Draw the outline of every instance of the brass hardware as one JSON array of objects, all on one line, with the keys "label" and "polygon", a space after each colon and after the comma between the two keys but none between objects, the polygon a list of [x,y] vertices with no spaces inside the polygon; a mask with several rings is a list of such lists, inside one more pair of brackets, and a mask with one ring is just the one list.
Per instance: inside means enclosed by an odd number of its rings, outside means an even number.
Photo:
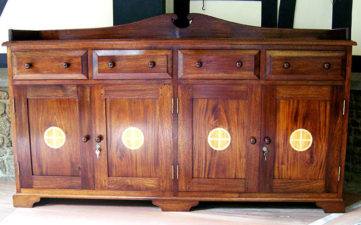
[{"label": "brass hardware", "polygon": [[285,62],[283,65],[284,70],[285,69],[289,69],[291,66],[289,62]]},{"label": "brass hardware", "polygon": [[172,164],[171,169],[172,180],[174,180],[174,166]]},{"label": "brass hardware", "polygon": [[243,62],[241,61],[237,61],[236,65],[239,69],[240,68],[243,66]]},{"label": "brass hardware", "polygon": [[323,67],[325,67],[323,68],[327,70],[331,68],[331,64],[329,63],[325,63]]},{"label": "brass hardware", "polygon": [[95,140],[98,144],[99,143],[102,141],[103,137],[100,135],[96,137]]},{"label": "brass hardware", "polygon": [[65,69],[69,67],[70,65],[70,63],[65,62],[61,65],[63,65],[63,69],[64,67]]},{"label": "brass hardware", "polygon": [[344,116],[345,115],[346,107],[346,101],[344,98],[343,104],[343,108],[342,115]]},{"label": "brass hardware", "polygon": [[154,61],[150,61],[149,63],[148,61],[148,67],[150,68],[154,68],[156,64]]},{"label": "brass hardware", "polygon": [[81,139],[84,143],[88,142],[88,141],[90,138],[90,136],[88,135],[86,135],[81,138]]},{"label": "brass hardware", "polygon": [[338,183],[340,181],[341,177],[341,166],[339,166],[338,171]]},{"label": "brass hardware", "polygon": [[269,145],[270,143],[271,145],[271,138],[269,137],[265,137],[264,140],[265,144]]},{"label": "brass hardware", "polygon": [[98,144],[97,143],[95,153],[98,160],[101,150],[101,146]]},{"label": "brass hardware", "polygon": [[177,165],[176,170],[176,178],[178,181],[179,177],[179,165]]},{"label": "brass hardware", "polygon": [[25,63],[24,65],[25,69],[30,69],[32,66],[32,64],[30,63]]},{"label": "brass hardware", "polygon": [[196,62],[195,66],[197,67],[195,68],[201,68],[203,64],[201,61],[197,61],[199,62]]},{"label": "brass hardware", "polygon": [[110,68],[114,68],[115,64],[114,62],[108,62],[108,67]]},{"label": "brass hardware", "polygon": [[268,149],[265,145],[262,149],[262,153],[263,151],[265,162],[267,159]]},{"label": "brass hardware", "polygon": [[252,144],[256,144],[257,141],[255,137],[252,136],[250,139],[250,143]]},{"label": "brass hardware", "polygon": [[176,103],[176,111],[178,115],[179,112],[179,98],[177,98]]}]

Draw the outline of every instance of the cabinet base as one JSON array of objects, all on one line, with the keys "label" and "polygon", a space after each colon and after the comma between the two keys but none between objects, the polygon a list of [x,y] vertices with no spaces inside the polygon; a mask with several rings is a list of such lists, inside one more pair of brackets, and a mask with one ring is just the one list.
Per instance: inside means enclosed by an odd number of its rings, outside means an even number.
[{"label": "cabinet base", "polygon": [[162,211],[190,211],[191,208],[198,205],[199,203],[199,201],[195,201],[177,200],[153,200],[152,203],[154,205],[160,207]]},{"label": "cabinet base", "polygon": [[325,213],[344,213],[345,211],[345,205],[344,201],[337,201],[333,202],[329,201],[330,202],[316,202],[316,206],[317,206],[323,209]]},{"label": "cabinet base", "polygon": [[29,195],[15,194],[13,197],[13,206],[16,207],[29,208],[33,207],[34,204],[40,201],[40,196],[36,195]]}]

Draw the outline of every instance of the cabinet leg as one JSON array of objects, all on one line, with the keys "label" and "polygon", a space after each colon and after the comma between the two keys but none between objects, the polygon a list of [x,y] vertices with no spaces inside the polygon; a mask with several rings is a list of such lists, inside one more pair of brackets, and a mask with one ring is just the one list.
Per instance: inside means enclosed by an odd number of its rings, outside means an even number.
[{"label": "cabinet leg", "polygon": [[40,196],[35,195],[31,195],[15,194],[13,197],[13,206],[16,207],[30,208],[33,207],[34,204],[40,201]]},{"label": "cabinet leg", "polygon": [[191,208],[198,205],[199,203],[199,201],[195,201],[177,200],[154,200],[153,199],[152,204],[157,206],[161,208],[162,211],[190,211]]},{"label": "cabinet leg", "polygon": [[317,206],[323,209],[325,213],[344,213],[345,211],[345,204],[343,200],[342,201],[328,202],[316,202],[316,206]]}]

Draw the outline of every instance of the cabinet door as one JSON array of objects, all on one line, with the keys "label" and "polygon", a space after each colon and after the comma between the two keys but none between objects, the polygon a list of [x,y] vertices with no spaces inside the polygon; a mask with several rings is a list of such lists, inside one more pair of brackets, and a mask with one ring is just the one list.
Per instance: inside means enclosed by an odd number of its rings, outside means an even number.
[{"label": "cabinet door", "polygon": [[179,99],[180,103],[178,121],[179,191],[240,192],[257,192],[258,188],[259,155],[260,117],[260,87],[249,85],[181,85],[179,89]]},{"label": "cabinet door", "polygon": [[148,191],[148,193],[153,193],[163,194],[170,190],[172,172],[172,90],[171,85],[118,85],[114,86],[95,86],[92,91],[95,135],[102,139],[99,144],[100,155],[95,161],[96,189],[104,189],[124,191]]},{"label": "cabinet door", "polygon": [[339,155],[342,148],[343,126],[344,119],[343,115],[343,88],[335,86],[270,86],[265,88],[264,93],[264,137],[269,137],[270,145],[263,141],[262,146],[268,150],[266,157],[261,157],[262,170],[265,178],[260,186],[264,192],[311,192],[315,193],[330,192],[337,192],[339,173],[340,159]]},{"label": "cabinet door", "polygon": [[64,188],[69,189],[92,188],[92,182],[89,175],[89,166],[87,162],[86,148],[86,144],[81,142],[81,135],[85,133],[87,128],[83,123],[88,115],[89,89],[85,87],[78,87],[75,85],[55,85],[53,86],[19,86],[14,88],[15,106],[15,125],[17,158],[19,163],[19,171],[21,184],[21,188]]}]

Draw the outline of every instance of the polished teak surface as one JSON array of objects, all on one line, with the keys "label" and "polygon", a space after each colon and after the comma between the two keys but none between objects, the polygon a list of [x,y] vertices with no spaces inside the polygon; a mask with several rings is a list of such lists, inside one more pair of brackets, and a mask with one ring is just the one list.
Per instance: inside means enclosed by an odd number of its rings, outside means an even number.
[{"label": "polished teak surface", "polygon": [[346,30],[298,30],[259,28],[241,25],[198,14],[190,14],[190,27],[180,29],[173,25],[174,15],[163,15],[123,26],[95,29],[50,31],[10,31],[10,42],[4,43],[8,47],[9,81],[13,107],[11,113],[17,184],[17,192],[14,198],[14,206],[29,207],[42,198],[143,199],[150,200],[164,210],[188,210],[200,201],[260,201],[315,202],[327,212],[344,212],[342,195],[349,97],[352,41],[347,40]]}]

